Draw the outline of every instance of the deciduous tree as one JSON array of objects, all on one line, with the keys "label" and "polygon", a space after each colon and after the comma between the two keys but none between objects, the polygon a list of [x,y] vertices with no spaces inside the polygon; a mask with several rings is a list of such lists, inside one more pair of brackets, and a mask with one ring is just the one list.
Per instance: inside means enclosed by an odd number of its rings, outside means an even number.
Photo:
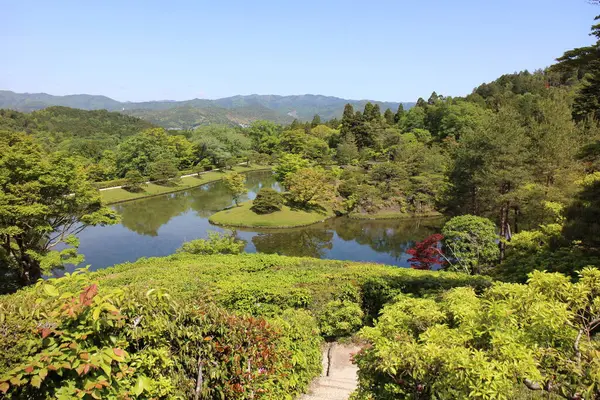
[{"label": "deciduous tree", "polygon": [[[61,153],[46,157],[32,138],[21,133],[9,132],[1,132],[0,140],[0,263],[18,270],[23,284],[32,284],[52,268],[71,262],[77,263],[83,260],[77,256],[76,248],[78,244],[75,235],[90,225],[102,225],[115,223],[117,219],[115,213],[102,204],[97,190],[91,186],[83,169],[75,160]],[[59,245],[67,245],[64,250],[54,251]]]}]

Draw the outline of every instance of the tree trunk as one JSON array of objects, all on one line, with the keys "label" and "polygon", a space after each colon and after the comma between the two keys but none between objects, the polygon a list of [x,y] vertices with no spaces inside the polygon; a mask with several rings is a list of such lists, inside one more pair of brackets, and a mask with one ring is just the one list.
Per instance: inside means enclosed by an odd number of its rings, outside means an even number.
[{"label": "tree trunk", "polygon": [[42,277],[41,268],[39,261],[32,259],[28,254],[23,254],[21,257],[21,261],[20,263],[22,271],[21,272],[21,281],[24,286],[31,285],[37,282]]},{"label": "tree trunk", "polygon": [[500,262],[502,262],[505,256],[505,248],[506,246],[505,241],[510,239],[509,214],[510,209],[510,205],[508,202],[504,202],[501,208],[500,223],[500,239],[499,243],[500,257]]}]

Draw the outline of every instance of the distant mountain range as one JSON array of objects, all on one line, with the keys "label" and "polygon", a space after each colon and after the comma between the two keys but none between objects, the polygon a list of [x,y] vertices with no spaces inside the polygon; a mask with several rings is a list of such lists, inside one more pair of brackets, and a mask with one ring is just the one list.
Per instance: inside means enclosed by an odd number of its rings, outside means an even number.
[{"label": "distant mountain range", "polygon": [[[328,96],[316,95],[294,95],[290,96],[260,95],[235,96],[213,100],[201,99],[178,101],[120,102],[105,96],[81,94],[77,95],[55,96],[43,93],[18,93],[0,90],[0,107],[25,112],[30,112],[52,106],[62,106],[87,110],[105,109],[139,117],[152,123],[171,129],[186,129],[213,123],[239,124],[244,125],[259,119],[269,120],[279,123],[289,123],[296,119],[303,121],[310,121],[316,113],[324,120],[341,117],[345,104],[350,103],[358,110],[362,110],[367,102],[379,104],[382,112],[388,107],[395,112],[400,103],[363,100],[351,100]],[[416,103],[402,103],[407,110]]]}]

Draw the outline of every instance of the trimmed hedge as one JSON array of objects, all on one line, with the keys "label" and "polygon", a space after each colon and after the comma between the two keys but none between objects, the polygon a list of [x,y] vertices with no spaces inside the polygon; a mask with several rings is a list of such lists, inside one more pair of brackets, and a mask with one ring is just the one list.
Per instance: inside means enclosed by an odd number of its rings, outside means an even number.
[{"label": "trimmed hedge", "polygon": [[448,272],[423,271],[366,263],[260,254],[220,255],[200,256],[181,253],[166,257],[143,259],[94,272],[95,276],[107,285],[117,287],[129,286],[147,290],[157,286],[164,288],[175,297],[185,301],[201,297],[215,301],[230,310],[260,316],[273,316],[290,307],[307,309],[318,315],[330,300],[348,300],[361,304],[367,322],[378,314],[383,305],[400,292],[419,296],[456,287],[469,286],[480,292],[491,285],[491,278]]}]

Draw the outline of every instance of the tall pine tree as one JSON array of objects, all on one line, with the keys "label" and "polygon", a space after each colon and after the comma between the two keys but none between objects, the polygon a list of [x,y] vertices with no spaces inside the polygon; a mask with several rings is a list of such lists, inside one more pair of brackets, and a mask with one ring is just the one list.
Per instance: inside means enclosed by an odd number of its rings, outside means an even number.
[{"label": "tall pine tree", "polygon": [[395,121],[394,120],[394,113],[388,108],[387,108],[384,113],[384,120],[387,125],[394,125]]}]

